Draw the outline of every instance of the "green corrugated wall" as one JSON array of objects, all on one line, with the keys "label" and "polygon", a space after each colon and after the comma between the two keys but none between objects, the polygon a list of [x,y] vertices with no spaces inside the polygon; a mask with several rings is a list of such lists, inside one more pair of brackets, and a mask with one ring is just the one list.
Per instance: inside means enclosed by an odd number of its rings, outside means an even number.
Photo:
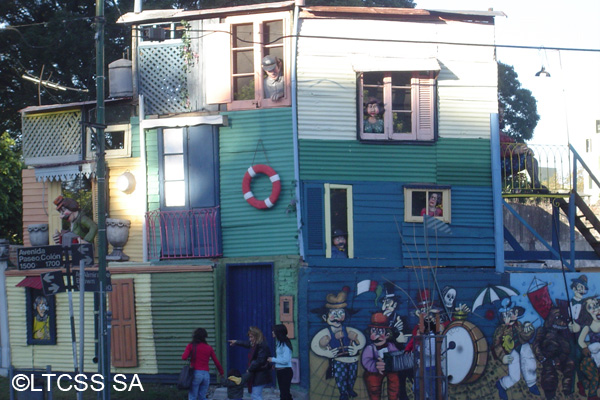
[{"label": "green corrugated wall", "polygon": [[160,206],[159,177],[158,150],[158,146],[157,139],[158,133],[157,129],[152,129],[145,132],[146,161],[147,171],[147,193],[148,211],[158,210]]},{"label": "green corrugated wall", "polygon": [[[221,218],[224,256],[229,257],[298,254],[296,213],[286,211],[293,197],[294,183],[292,121],[290,108],[272,109],[232,112],[227,113],[229,126],[220,128],[220,184]],[[278,201],[272,209],[259,210],[251,206],[245,201],[242,191],[242,180],[247,169],[254,164],[268,164],[279,174],[282,186],[281,193]],[[265,175],[261,174],[253,179],[252,190],[256,198],[262,200],[269,196],[271,189],[271,183]]]},{"label": "green corrugated wall", "polygon": [[419,145],[411,144],[389,145],[367,144],[356,141],[322,140],[300,140],[300,176],[302,180],[353,181],[395,181],[417,183],[430,183],[452,185],[491,186],[490,149],[489,139],[440,139],[433,145]]},{"label": "green corrugated wall", "polygon": [[158,373],[177,373],[182,365],[181,356],[186,346],[191,340],[193,331],[200,326],[208,330],[208,343],[216,349],[215,298],[214,279],[214,272],[180,272],[178,273],[158,273],[152,274],[151,283],[152,316],[154,327],[154,336]]}]

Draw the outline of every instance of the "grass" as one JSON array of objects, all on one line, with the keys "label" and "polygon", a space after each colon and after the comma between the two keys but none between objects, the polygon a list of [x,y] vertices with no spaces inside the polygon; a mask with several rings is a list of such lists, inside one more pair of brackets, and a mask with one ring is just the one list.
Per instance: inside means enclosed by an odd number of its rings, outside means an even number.
[{"label": "grass", "polygon": [[[140,386],[132,386],[131,390],[117,391],[111,388],[111,400],[178,400],[187,399],[187,391],[179,391],[175,385],[171,385],[152,383],[142,383],[144,391],[141,391]],[[72,400],[76,399],[76,392],[74,389],[64,392],[56,387],[56,382],[53,382],[53,389],[52,394],[54,400]],[[10,400],[10,383],[8,377],[0,377],[0,400]],[[88,388],[88,390],[84,391],[82,396],[84,400],[98,400],[98,392]],[[124,388],[123,384],[110,384],[119,388]],[[15,399],[18,399],[18,392],[15,391]],[[64,382],[62,386],[68,386],[68,383]],[[130,380],[126,384],[131,385]]]}]

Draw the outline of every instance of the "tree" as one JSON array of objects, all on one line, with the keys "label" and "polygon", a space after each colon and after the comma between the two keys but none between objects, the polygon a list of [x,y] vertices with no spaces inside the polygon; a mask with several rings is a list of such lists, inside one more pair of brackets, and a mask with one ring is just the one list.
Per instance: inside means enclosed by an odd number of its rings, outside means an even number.
[{"label": "tree", "polygon": [[21,179],[21,171],[23,167],[20,153],[15,150],[15,141],[5,132],[0,137],[0,237],[7,238],[13,243],[22,243],[22,222]]},{"label": "tree", "polygon": [[519,142],[523,142],[529,140],[533,137],[533,132],[540,118],[537,112],[537,102],[531,91],[522,87],[513,66],[508,65],[498,62],[498,98],[500,114],[500,128],[502,132],[514,138]]}]

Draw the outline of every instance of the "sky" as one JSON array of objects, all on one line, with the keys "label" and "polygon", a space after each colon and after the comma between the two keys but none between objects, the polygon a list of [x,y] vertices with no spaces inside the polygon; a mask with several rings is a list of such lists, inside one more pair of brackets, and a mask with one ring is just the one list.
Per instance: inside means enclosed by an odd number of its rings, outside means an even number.
[{"label": "sky", "polygon": [[[497,49],[498,60],[514,67],[523,88],[531,90],[537,102],[540,119],[530,143],[545,144],[563,144],[572,143],[580,154],[585,151],[585,138],[597,137],[595,147],[600,148],[600,134],[596,134],[596,120],[600,120],[600,0],[572,0],[568,2],[553,0],[416,0],[416,8],[446,10],[473,10],[484,11],[490,9],[504,12],[506,17],[495,17],[496,45],[533,46],[537,49]],[[598,49],[597,53],[547,49],[552,48]],[[534,77],[543,65],[550,74],[550,78]]]}]

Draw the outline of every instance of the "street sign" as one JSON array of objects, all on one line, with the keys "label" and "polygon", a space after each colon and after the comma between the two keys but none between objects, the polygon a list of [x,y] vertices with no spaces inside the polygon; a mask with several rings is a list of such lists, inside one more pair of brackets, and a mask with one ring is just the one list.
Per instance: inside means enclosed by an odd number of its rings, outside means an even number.
[{"label": "street sign", "polygon": [[25,247],[17,249],[17,263],[19,270],[28,270],[42,268],[59,268],[64,266],[62,262],[62,247],[59,245],[53,245],[51,246],[47,246]]},{"label": "street sign", "polygon": [[66,290],[63,277],[63,273],[60,271],[54,271],[40,274],[40,279],[41,277],[43,291],[46,296],[53,295],[61,292],[65,292]]},{"label": "street sign", "polygon": [[82,259],[85,266],[89,266],[93,264],[94,259],[93,254],[93,245],[90,243],[86,243],[84,244],[74,244],[69,247],[71,251],[71,256],[72,264],[73,268],[77,267]]},{"label": "street sign", "polygon": [[[85,278],[84,283],[84,291],[97,292],[100,290],[99,279],[99,272],[97,271],[86,270],[84,273]],[[76,269],[72,270],[73,276],[73,283],[75,291],[79,291],[80,285],[80,271]],[[106,292],[111,292],[112,290],[111,280],[110,276],[110,272],[107,271],[106,274],[107,281]]]}]

